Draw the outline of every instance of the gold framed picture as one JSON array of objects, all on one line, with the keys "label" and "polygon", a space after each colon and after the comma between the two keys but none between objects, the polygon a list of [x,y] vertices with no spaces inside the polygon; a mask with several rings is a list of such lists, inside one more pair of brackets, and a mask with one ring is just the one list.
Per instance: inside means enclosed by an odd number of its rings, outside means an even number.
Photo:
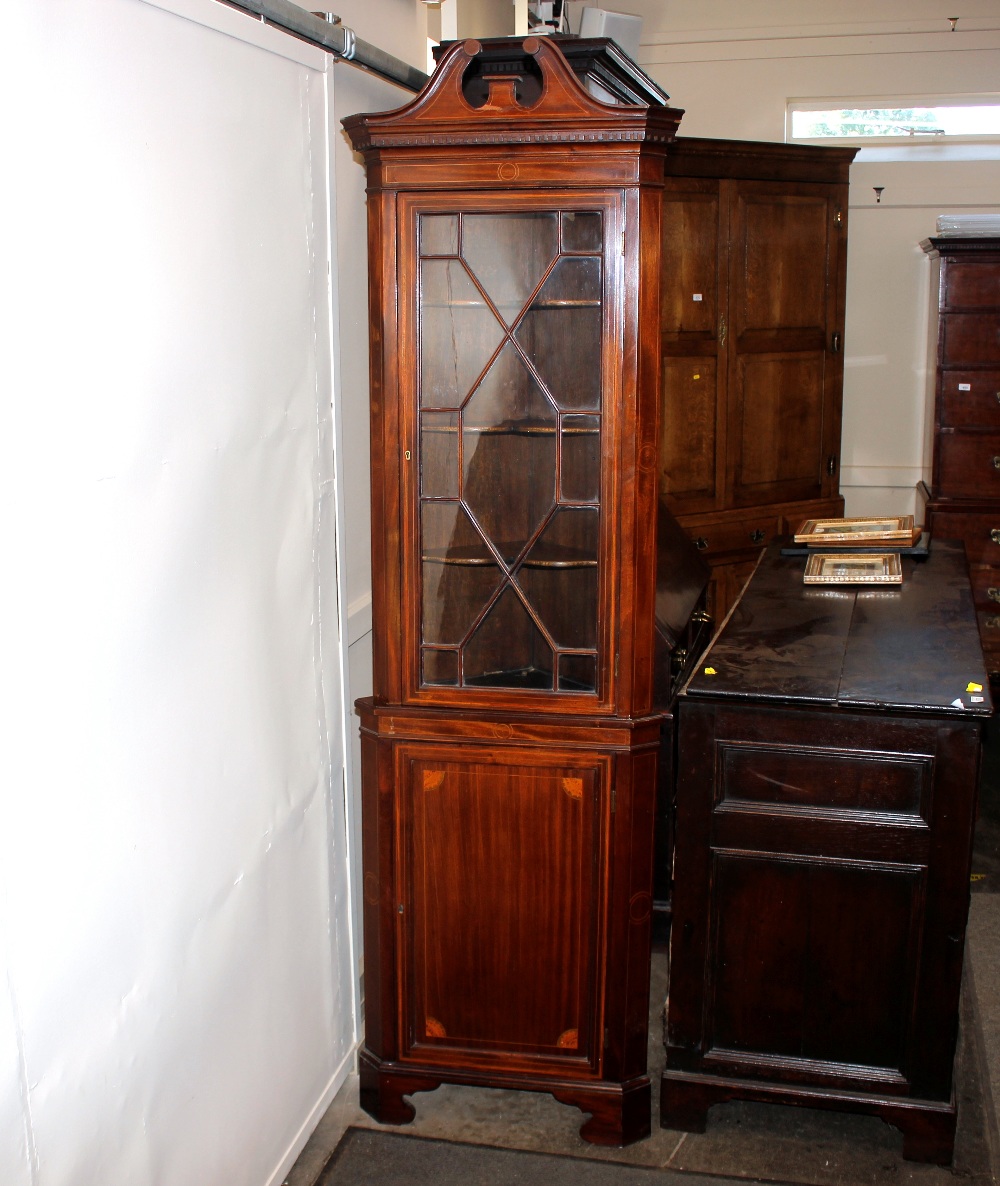
[{"label": "gold framed picture", "polygon": [[805,543],[810,546],[853,546],[865,543],[910,546],[915,543],[920,534],[919,529],[914,529],[913,515],[893,517],[865,517],[807,520],[801,524],[794,537],[795,543]]},{"label": "gold framed picture", "polygon": [[819,553],[810,555],[807,561],[803,579],[805,584],[830,585],[860,584],[865,585],[894,585],[903,583],[900,559],[898,553],[863,553],[853,554],[845,552],[829,554]]}]

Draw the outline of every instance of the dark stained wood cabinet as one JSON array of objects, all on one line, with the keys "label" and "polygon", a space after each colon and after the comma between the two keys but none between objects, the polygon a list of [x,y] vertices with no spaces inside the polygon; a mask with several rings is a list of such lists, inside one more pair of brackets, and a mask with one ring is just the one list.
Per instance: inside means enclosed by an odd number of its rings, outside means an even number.
[{"label": "dark stained wood cabinet", "polygon": [[589,96],[554,43],[534,38],[497,49],[472,41],[452,44],[424,92],[399,111],[349,117],[344,125],[368,168],[375,697],[361,702],[366,1032],[360,1063],[362,1105],[382,1122],[406,1122],[415,1112],[405,1097],[445,1082],[541,1090],[591,1113],[581,1135],[598,1143],[621,1144],[649,1134],[651,1101],[646,1056],[657,759],[665,714],[660,637],[680,635],[657,604],[657,458],[659,355],[654,337],[659,299],[663,157],[680,115],[655,98],[611,106]]},{"label": "dark stained wood cabinet", "polygon": [[661,331],[663,402],[660,448],[661,488],[667,503],[713,566],[709,609],[719,621],[736,598],[764,544],[810,517],[833,517],[844,513],[839,484],[846,256],[848,169],[856,150],[678,137],[667,156],[663,227]]},{"label": "dark stained wood cabinet", "polygon": [[956,1118],[952,1074],[956,1040],[982,722],[992,711],[961,545],[935,540],[926,562],[905,559],[902,588],[803,587],[803,558],[785,556],[772,544],[726,625],[680,697],[674,914],[661,1119],[663,1126],[702,1131],[710,1105],[738,1098],[875,1113],[904,1132],[904,1157],[946,1163],[951,1160]]},{"label": "dark stained wood cabinet", "polygon": [[933,537],[957,539],[964,541],[974,588],[980,631],[991,681],[1000,683],[1000,239],[984,237],[934,237],[921,244],[933,260],[931,345],[933,350],[934,414],[933,465],[931,488],[924,488],[926,524]]}]

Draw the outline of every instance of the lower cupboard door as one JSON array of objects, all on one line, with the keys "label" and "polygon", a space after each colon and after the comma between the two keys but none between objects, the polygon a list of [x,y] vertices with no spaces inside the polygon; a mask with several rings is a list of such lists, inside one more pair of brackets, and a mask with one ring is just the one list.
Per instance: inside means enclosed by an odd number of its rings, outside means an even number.
[{"label": "lower cupboard door", "polygon": [[788,856],[715,853],[712,915],[714,980],[709,1026],[709,1062],[754,1063],[755,1072],[764,1076],[850,1079],[856,1076],[902,1090],[908,1074],[908,1050],[926,870],[916,867],[867,862],[816,861]]},{"label": "lower cupboard door", "polygon": [[516,1070],[600,1072],[598,949],[603,941],[609,760],[595,756],[582,766],[579,754],[568,755],[567,765],[537,764],[521,755],[514,761],[428,758],[405,755],[399,781],[400,865],[397,884],[402,888],[400,996],[402,1057],[422,1063]]}]

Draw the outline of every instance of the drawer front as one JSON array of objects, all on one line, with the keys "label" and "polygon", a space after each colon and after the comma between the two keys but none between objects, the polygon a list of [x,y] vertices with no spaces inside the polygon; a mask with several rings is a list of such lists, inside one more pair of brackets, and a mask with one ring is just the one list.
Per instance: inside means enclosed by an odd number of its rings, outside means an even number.
[{"label": "drawer front", "polygon": [[1000,497],[1000,432],[981,433],[943,432],[939,436],[939,464],[938,485],[943,494],[953,497],[983,498]]},{"label": "drawer front", "polygon": [[994,605],[990,608],[981,608],[977,610],[977,614],[981,638],[984,648],[994,652],[1000,652],[1000,605]]},{"label": "drawer front", "polygon": [[[986,611],[994,615],[1000,615],[1000,568],[972,565],[970,569],[970,575],[973,588],[975,604],[977,609]],[[997,638],[1000,643],[1000,632]]]},{"label": "drawer front", "polygon": [[979,609],[977,613],[981,642],[983,647],[985,666],[991,681],[995,683],[1000,681],[1000,606],[995,606],[991,609]]},{"label": "drawer front", "polygon": [[998,685],[1000,685],[1000,647],[991,650],[984,642],[984,658],[986,670],[991,684],[992,695],[996,695]]},{"label": "drawer front", "polygon": [[944,282],[943,307],[947,309],[996,309],[1000,304],[1000,256],[989,259],[983,258],[965,261],[947,260],[944,266]]},{"label": "drawer front", "polygon": [[938,376],[938,422],[946,427],[1000,427],[1000,370],[981,371],[941,370]]},{"label": "drawer front", "polygon": [[943,315],[941,319],[941,333],[940,364],[945,365],[981,365],[1000,364],[1000,314],[955,313]]},{"label": "drawer front", "polygon": [[749,550],[754,553],[768,544],[779,533],[779,519],[772,514],[759,517],[728,521],[700,526],[686,526],[685,530],[701,552],[708,557]]},{"label": "drawer front", "polygon": [[807,811],[815,820],[818,811],[877,813],[921,817],[929,802],[932,767],[930,759],[874,758],[869,754],[854,754],[819,748],[802,748],[720,745],[718,759],[722,776],[721,797],[715,812],[736,806],[763,811],[772,806],[786,812]]},{"label": "drawer front", "polygon": [[1000,565],[1000,505],[995,512],[983,513],[949,513],[938,511],[934,512],[931,527],[933,536],[940,539],[959,539],[964,542],[969,565]]}]

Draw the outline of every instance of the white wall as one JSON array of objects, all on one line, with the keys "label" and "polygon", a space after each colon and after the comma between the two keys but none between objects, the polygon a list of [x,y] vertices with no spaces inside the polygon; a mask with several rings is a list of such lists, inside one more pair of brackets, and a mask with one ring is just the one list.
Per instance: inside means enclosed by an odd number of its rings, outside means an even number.
[{"label": "white wall", "polygon": [[0,1181],[6,1186],[180,1186],[278,1183],[354,1058],[337,552],[330,296],[330,58],[211,0],[92,0],[86,5],[18,0],[5,11],[4,343],[0,355],[5,414],[1,464],[5,513],[5,744],[0,749]]},{"label": "white wall", "polygon": [[[1000,78],[1000,9],[995,0],[968,0],[954,33],[936,0],[840,0],[832,5],[823,0],[617,0],[606,6],[645,18],[639,61],[686,112],[680,128],[685,135],[782,141],[788,99],[995,92]],[[850,514],[907,513],[914,509],[913,487],[918,479],[931,477],[925,445],[927,307],[930,267],[918,244],[934,232],[938,213],[1000,209],[1000,151],[991,160],[971,162],[903,152],[898,160],[856,161],[851,174],[843,441],[841,481]],[[874,185],[885,186],[881,204],[875,204]]]},{"label": "white wall", "polygon": [[[349,685],[351,699],[372,694],[372,626],[369,446],[369,336],[366,179],[361,156],[356,156],[338,121],[349,114],[397,108],[414,96],[366,71],[341,63],[335,69],[337,123],[335,128],[337,276],[340,296],[338,326],[339,414],[343,448],[338,464],[343,492],[343,535],[346,557],[346,595]],[[342,21],[363,39],[421,69],[426,69],[427,8],[414,0],[345,0],[336,7]],[[347,705],[352,819],[352,851],[360,854],[360,742],[357,719],[352,704]],[[360,969],[363,965],[360,910],[353,914]],[[353,900],[360,907],[360,858],[351,863],[358,891]]]}]

